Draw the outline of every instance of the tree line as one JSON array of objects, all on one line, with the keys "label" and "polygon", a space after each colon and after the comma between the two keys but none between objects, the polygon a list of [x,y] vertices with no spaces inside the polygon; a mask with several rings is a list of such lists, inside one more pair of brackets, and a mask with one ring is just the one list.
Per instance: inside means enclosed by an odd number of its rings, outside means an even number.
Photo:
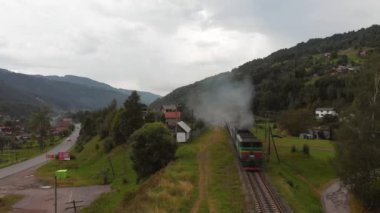
[{"label": "tree line", "polygon": [[99,136],[103,144],[102,150],[106,153],[110,152],[114,148],[120,145],[125,145],[132,148],[131,159],[133,163],[133,167],[137,174],[137,182],[152,174],[168,164],[174,158],[177,145],[169,129],[163,124],[159,122],[155,122],[157,116],[152,112],[147,112],[147,106],[140,102],[140,98],[136,91],[133,91],[121,108],[117,108],[117,103],[114,99],[106,108],[91,112],[77,112],[74,117],[82,123],[82,127],[78,141],[75,147],[76,151],[81,152],[84,148],[84,146],[92,137]]}]

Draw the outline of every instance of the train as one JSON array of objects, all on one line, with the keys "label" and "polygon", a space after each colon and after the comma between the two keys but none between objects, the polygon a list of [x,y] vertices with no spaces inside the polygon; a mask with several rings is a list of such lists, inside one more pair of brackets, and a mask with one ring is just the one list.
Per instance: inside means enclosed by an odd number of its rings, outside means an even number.
[{"label": "train", "polygon": [[261,171],[263,167],[264,158],[263,143],[259,139],[255,137],[249,129],[242,128],[238,128],[234,125],[230,124],[227,124],[227,128],[230,134],[233,143],[238,155],[241,165],[244,170],[251,171]]}]

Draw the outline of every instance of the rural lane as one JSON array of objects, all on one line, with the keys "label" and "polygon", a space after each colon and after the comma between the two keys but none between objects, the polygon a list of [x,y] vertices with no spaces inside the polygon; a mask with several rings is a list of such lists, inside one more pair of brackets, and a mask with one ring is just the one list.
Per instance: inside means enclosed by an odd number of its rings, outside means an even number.
[{"label": "rural lane", "polygon": [[46,159],[46,154],[58,154],[56,153],[61,152],[68,151],[76,142],[81,128],[80,124],[76,124],[75,127],[74,131],[62,142],[58,145],[52,149],[38,156],[33,158],[13,165],[0,169],[0,180],[6,177],[17,173],[42,164],[48,162],[47,157]]}]

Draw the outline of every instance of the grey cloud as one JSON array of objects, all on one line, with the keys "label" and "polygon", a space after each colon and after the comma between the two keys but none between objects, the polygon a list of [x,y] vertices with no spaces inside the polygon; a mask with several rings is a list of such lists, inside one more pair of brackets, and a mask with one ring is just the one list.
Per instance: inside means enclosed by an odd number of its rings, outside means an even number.
[{"label": "grey cloud", "polygon": [[369,0],[365,3],[352,0],[309,0],[273,1],[251,0],[160,0],[108,0],[58,1],[38,0],[34,1],[5,1],[0,4],[0,25],[3,29],[0,33],[0,66],[42,74],[71,74],[85,76],[120,87],[147,90],[164,95],[177,87],[236,67],[249,60],[265,56],[271,52],[314,37],[323,37],[335,33],[367,27],[380,21],[380,3],[376,0]]}]

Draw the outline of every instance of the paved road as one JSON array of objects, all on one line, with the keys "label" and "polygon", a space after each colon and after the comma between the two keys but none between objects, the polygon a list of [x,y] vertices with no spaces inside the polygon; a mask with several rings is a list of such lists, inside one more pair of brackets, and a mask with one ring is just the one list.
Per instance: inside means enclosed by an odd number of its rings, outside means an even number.
[{"label": "paved road", "polygon": [[25,170],[45,163],[49,160],[46,159],[46,154],[56,154],[61,151],[68,151],[75,143],[76,142],[79,135],[80,129],[81,128],[80,124],[76,124],[74,130],[71,135],[67,137],[64,141],[57,146],[45,153],[31,159],[12,165],[11,166],[0,169],[0,180],[6,177]]},{"label": "paved road", "polygon": [[349,201],[349,196],[348,191],[342,184],[339,180],[336,180],[325,189],[321,196],[321,199],[324,210],[325,213],[348,213],[350,212]]}]

